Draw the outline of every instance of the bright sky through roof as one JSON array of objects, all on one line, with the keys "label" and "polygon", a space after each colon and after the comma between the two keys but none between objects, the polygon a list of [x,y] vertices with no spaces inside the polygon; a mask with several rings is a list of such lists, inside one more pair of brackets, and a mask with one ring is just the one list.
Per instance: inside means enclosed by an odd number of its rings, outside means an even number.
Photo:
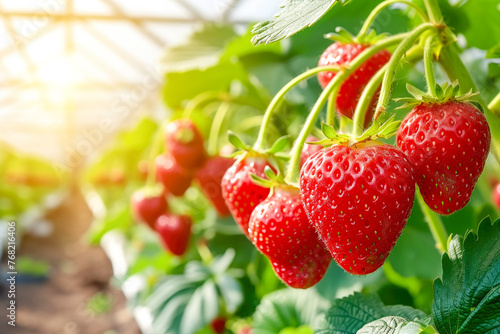
[{"label": "bright sky through roof", "polygon": [[[53,20],[54,15],[63,15],[66,11],[66,0],[2,0],[0,12],[18,14],[13,16],[0,15],[0,137],[0,141],[4,141],[20,150],[44,156],[59,161],[64,160],[65,151],[64,144],[76,140],[82,131],[93,128],[105,117],[110,117],[110,111],[117,100],[126,98],[134,87],[154,71],[163,46],[182,43],[196,26],[195,21],[218,21],[229,8],[227,19],[231,22],[254,22],[269,18],[276,12],[281,0],[140,0],[72,0],[75,15],[115,16],[115,20],[78,19],[70,23],[70,31],[65,19]],[[150,92],[149,96],[130,112],[126,121],[116,120],[117,129],[132,124],[143,114],[166,115],[158,92]],[[145,22],[140,25],[118,18],[127,16],[183,19],[176,23]],[[68,130],[68,121],[74,133],[72,138]],[[38,16],[20,15],[38,12]],[[74,50],[68,58],[68,47]],[[68,112],[68,104],[73,109]]]}]

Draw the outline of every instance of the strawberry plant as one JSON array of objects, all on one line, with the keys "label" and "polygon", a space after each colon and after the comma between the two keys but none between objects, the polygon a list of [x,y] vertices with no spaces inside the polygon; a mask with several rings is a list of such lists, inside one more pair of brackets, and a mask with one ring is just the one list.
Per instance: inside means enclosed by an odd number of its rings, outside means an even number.
[{"label": "strawberry plant", "polygon": [[[158,236],[140,224],[130,224],[129,207],[112,212],[98,234],[120,225],[136,254],[123,280],[142,278],[145,288],[137,293],[133,304],[150,310],[152,333],[385,333],[496,333],[500,330],[498,306],[500,227],[493,189],[500,176],[500,71],[498,66],[500,29],[492,24],[485,32],[483,23],[500,21],[497,1],[400,0],[366,1],[287,0],[273,19],[258,24],[240,37],[229,26],[208,24],[196,31],[186,43],[166,49],[161,65],[165,72],[164,102],[171,112],[164,124],[149,132],[134,163],[147,171],[130,186],[128,195],[140,188],[146,193],[163,196],[170,208],[156,221]],[[182,244],[173,250],[172,243]]]}]

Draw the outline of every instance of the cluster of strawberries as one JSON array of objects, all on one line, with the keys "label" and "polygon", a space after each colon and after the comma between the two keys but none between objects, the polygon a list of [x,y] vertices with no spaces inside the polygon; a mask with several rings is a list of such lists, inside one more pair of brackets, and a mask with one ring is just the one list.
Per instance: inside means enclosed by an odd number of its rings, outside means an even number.
[{"label": "cluster of strawberries", "polygon": [[[417,184],[426,205],[439,214],[450,214],[464,207],[469,200],[475,184],[483,169],[489,150],[491,136],[488,124],[483,114],[471,103],[450,97],[440,101],[421,101],[404,119],[397,133],[398,148],[375,140],[337,144],[325,148],[306,145],[303,152],[299,189],[291,185],[275,184],[271,190],[253,182],[251,176],[265,177],[265,166],[272,168],[264,156],[254,152],[246,152],[227,171],[222,181],[223,194],[231,213],[246,235],[262,253],[268,257],[277,275],[290,287],[307,288],[317,283],[324,275],[332,258],[347,272],[358,275],[371,273],[383,264],[402,232],[411,213]],[[335,103],[337,112],[351,118],[364,88],[370,79],[390,58],[389,51],[380,51],[362,65],[341,85]],[[365,45],[343,44],[337,42],[327,49],[321,58],[320,65],[345,65],[365,49]],[[335,74],[325,71],[318,78],[324,88]],[[370,108],[373,115],[374,102]]]},{"label": "cluster of strawberries", "polygon": [[165,152],[155,159],[156,181],[163,186],[163,192],[149,194],[145,191],[137,191],[132,197],[132,208],[136,219],[147,224],[158,233],[166,249],[175,255],[182,256],[188,248],[191,233],[192,219],[186,215],[176,215],[170,212],[167,200],[168,196],[183,196],[195,179],[205,195],[212,203],[221,216],[227,216],[229,212],[222,197],[221,188],[221,179],[226,169],[233,163],[232,159],[217,156],[208,157],[205,151],[203,138],[199,130],[190,119],[181,119],[169,123],[165,130]]}]

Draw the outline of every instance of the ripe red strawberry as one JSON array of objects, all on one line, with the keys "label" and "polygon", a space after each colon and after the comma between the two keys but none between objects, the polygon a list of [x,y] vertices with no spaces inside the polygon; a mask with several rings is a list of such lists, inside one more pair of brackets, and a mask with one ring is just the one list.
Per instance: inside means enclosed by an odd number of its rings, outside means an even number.
[{"label": "ripe red strawberry", "polygon": [[238,330],[237,334],[252,334],[252,327],[251,327],[247,325],[243,327]]},{"label": "ripe red strawberry", "polygon": [[248,225],[250,217],[255,207],[267,197],[269,193],[269,189],[256,184],[251,179],[251,173],[264,178],[264,168],[269,164],[262,158],[250,157],[246,157],[236,161],[226,172],[222,180],[222,194],[229,209],[234,218],[237,223],[248,238]]},{"label": "ripe red strawberry", "polygon": [[499,211],[500,209],[500,183],[499,183],[494,187],[493,194],[493,201]]},{"label": "ripe red strawberry", "polygon": [[415,188],[415,182],[413,168],[403,153],[395,147],[377,142],[372,141],[348,147],[337,145],[324,149],[310,157],[301,170],[300,187],[305,208],[308,216],[337,263],[349,273],[358,275],[371,273],[381,266],[391,251],[405,226],[413,205]]},{"label": "ripe red strawberry", "polygon": [[[304,146],[301,153],[300,162],[300,166],[302,166],[309,157],[322,149],[322,145],[318,145],[304,144]],[[318,139],[311,135],[309,137],[308,135],[306,142],[313,142],[318,141]]]},{"label": "ripe red strawberry", "polygon": [[146,223],[153,229],[156,219],[161,215],[167,212],[168,206],[166,199],[163,195],[155,196],[146,196],[143,191],[137,191],[132,195],[131,202],[132,211],[135,218],[140,221]]},{"label": "ripe red strawberry", "polygon": [[181,257],[186,251],[188,247],[191,234],[192,219],[186,215],[181,215],[181,216],[170,214],[163,214],[157,218],[154,228],[158,233],[165,248],[173,254]]},{"label": "ripe red strawberry", "polygon": [[[374,74],[390,60],[391,54],[388,50],[381,50],[372,56],[352,73],[341,85],[335,103],[335,109],[340,113],[352,119],[355,110],[360,97],[365,87]],[[344,44],[337,42],[328,47],[323,53],[319,61],[318,66],[327,66],[336,65],[343,66],[347,65],[359,55],[363,51],[370,46],[369,44],[349,43]],[[335,72],[324,71],[319,73],[318,78],[320,84],[324,89],[336,74]],[[372,118],[378,97],[378,92],[374,95],[365,118],[365,127],[369,124]]]},{"label": "ripe red strawberry", "polygon": [[199,130],[191,120],[187,119],[179,119],[168,124],[166,128],[165,139],[166,148],[180,165],[187,169],[194,169],[202,165],[206,157],[203,138]]},{"label": "ripe red strawberry", "polygon": [[166,190],[175,196],[182,196],[185,192],[190,187],[193,177],[192,171],[186,169],[180,165],[178,163],[172,156],[168,155],[159,155],[156,159],[156,176],[158,181],[162,183]]},{"label": "ripe red strawberry", "polygon": [[411,111],[403,121],[397,135],[397,143],[413,165],[415,170],[416,180],[423,198],[428,206],[436,212],[444,215],[452,213],[464,207],[468,202],[475,184],[483,169],[489,151],[491,136],[488,124],[483,114],[470,103],[453,101],[440,104],[420,104]]},{"label": "ripe red strawberry", "polygon": [[265,200],[258,205],[252,214],[249,224],[249,231],[252,242],[261,252],[269,258],[276,274],[288,285],[294,288],[308,288],[319,282],[323,277],[330,263],[332,258],[324,244],[319,238],[314,228],[310,223],[303,206],[299,190],[290,187],[284,188],[276,187]]},{"label": "ripe red strawberry", "polygon": [[226,328],[226,323],[227,319],[224,317],[218,316],[220,317],[216,317],[211,323],[210,326],[215,333],[220,334],[224,333],[224,332]]},{"label": "ripe red strawberry", "polygon": [[195,176],[199,183],[204,194],[211,202],[221,217],[228,216],[230,212],[222,195],[221,183],[224,175],[234,162],[234,159],[230,158],[226,158],[219,156],[215,156],[207,159],[204,165],[197,171]]}]

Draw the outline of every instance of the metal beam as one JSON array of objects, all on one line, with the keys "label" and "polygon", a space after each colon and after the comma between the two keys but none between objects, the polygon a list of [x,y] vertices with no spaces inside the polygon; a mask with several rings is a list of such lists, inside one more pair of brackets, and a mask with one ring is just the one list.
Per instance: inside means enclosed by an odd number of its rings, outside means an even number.
[{"label": "metal beam", "polygon": [[[125,82],[127,81],[115,82],[109,83],[101,81],[87,81],[79,83],[72,84],[72,88],[78,89],[93,90],[109,90],[107,91],[126,89],[131,89],[141,84],[138,82]],[[33,81],[27,82],[22,79],[16,79],[12,80],[4,80],[0,81],[0,89],[9,88],[19,85],[22,85],[22,88],[19,88],[16,94],[21,94],[20,91],[23,90],[38,89],[40,85],[50,87],[50,83],[49,85],[41,81]]]},{"label": "metal beam", "polygon": [[[152,32],[146,27],[145,22],[141,22],[133,21],[131,23],[135,25],[140,32],[146,36],[157,45],[157,46],[162,47],[165,45],[165,41]],[[111,0],[101,0],[105,3],[118,15],[126,15],[126,12],[118,4]]]},{"label": "metal beam", "polygon": [[[209,20],[201,19],[168,17],[150,16],[130,16],[119,14],[110,15],[92,14],[81,14],[73,13],[69,16],[65,13],[62,12],[58,13],[49,13],[33,11],[10,11],[8,12],[0,12],[0,17],[32,18],[46,18],[54,20],[66,19],[79,21],[86,20],[111,21],[130,21],[139,23],[143,22],[152,23],[162,23],[169,24],[173,23],[186,24],[209,22],[217,23],[217,20]],[[227,23],[236,24],[248,24],[252,21],[240,20],[235,20]]]}]

